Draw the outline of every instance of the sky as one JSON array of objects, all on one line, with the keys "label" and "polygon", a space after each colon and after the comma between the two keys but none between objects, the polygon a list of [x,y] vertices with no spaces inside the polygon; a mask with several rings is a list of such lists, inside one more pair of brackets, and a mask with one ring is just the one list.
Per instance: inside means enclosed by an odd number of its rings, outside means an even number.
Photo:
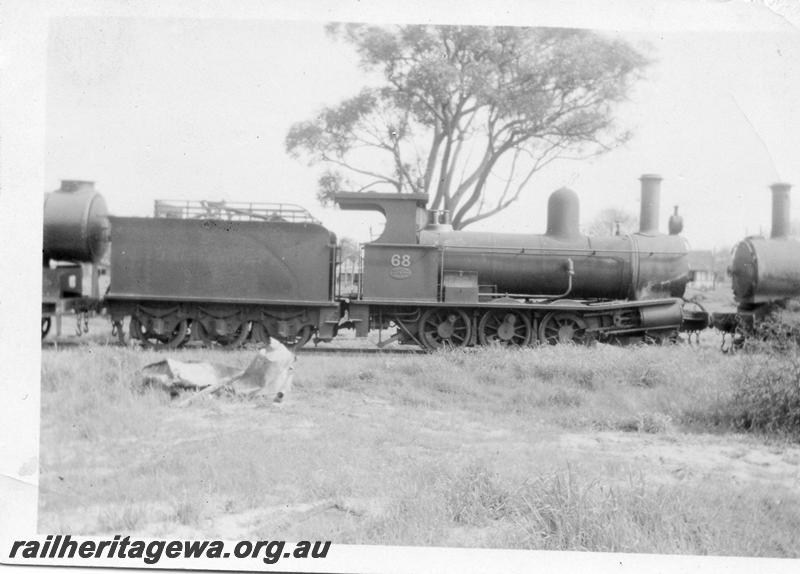
[{"label": "sky", "polygon": [[[381,227],[381,216],[324,209],[315,201],[316,181],[323,168],[287,156],[284,143],[289,126],[353,94],[368,81],[349,46],[325,36],[324,22],[304,20],[75,17],[51,20],[46,53],[46,192],[57,188],[61,179],[94,180],[113,214],[150,216],[155,198],[287,202],[303,205],[337,234],[365,241]],[[770,232],[770,184],[780,180],[800,185],[800,131],[800,33],[778,17],[761,14],[766,24],[755,31],[736,18],[723,28],[607,29],[602,32],[627,39],[654,62],[618,111],[618,122],[634,134],[625,146],[593,160],[563,160],[552,164],[532,179],[516,206],[470,229],[543,233],[548,194],[564,185],[575,190],[581,199],[581,222],[586,225],[604,208],[615,207],[639,214],[639,175],[658,172],[663,178],[660,222],[663,232],[673,205],[679,205],[685,221],[684,234],[694,248],[727,248],[747,234]],[[791,217],[800,221],[800,200],[795,201]]]}]

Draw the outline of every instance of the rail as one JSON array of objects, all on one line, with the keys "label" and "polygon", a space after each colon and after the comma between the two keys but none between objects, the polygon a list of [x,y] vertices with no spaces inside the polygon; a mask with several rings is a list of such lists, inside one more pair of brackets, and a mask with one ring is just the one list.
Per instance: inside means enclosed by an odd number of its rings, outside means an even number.
[{"label": "rail", "polygon": [[280,221],[298,223],[321,223],[304,208],[295,204],[258,202],[235,202],[195,200],[155,200],[154,211],[154,217],[159,218],[192,219],[207,219],[233,221]]}]

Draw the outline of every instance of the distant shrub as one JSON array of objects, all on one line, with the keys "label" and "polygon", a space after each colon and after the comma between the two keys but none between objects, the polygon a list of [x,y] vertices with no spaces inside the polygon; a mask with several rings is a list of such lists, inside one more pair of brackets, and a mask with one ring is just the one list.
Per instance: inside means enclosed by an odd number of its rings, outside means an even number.
[{"label": "distant shrub", "polygon": [[751,323],[747,322],[744,326],[746,333],[743,345],[743,350],[754,353],[762,352],[771,353],[782,353],[796,350],[800,341],[800,314],[776,306],[767,314]]}]

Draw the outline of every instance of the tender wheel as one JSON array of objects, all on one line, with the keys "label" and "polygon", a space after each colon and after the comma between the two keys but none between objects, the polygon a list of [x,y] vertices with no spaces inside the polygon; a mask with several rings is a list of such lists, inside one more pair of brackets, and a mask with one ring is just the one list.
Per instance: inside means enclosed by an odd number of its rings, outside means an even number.
[{"label": "tender wheel", "polygon": [[298,349],[304,346],[311,338],[313,333],[313,329],[311,325],[304,325],[293,337],[279,338],[279,339],[288,349]]},{"label": "tender wheel", "polygon": [[524,346],[530,343],[532,332],[531,322],[525,314],[512,310],[502,309],[504,310],[490,310],[485,312],[478,323],[478,337],[481,345],[500,344],[510,346]]},{"label": "tender wheel", "polygon": [[250,333],[250,329],[251,325],[249,321],[244,321],[238,324],[235,329],[224,335],[210,335],[199,320],[195,324],[200,338],[208,347],[215,343],[225,349],[233,349],[242,345],[245,341]]},{"label": "tender wheel", "polygon": [[157,349],[164,348],[176,348],[185,342],[189,334],[188,325],[188,320],[185,319],[177,323],[171,334],[167,335],[157,335],[146,330],[138,318],[134,316],[131,319],[129,326],[130,335],[132,339],[137,339],[146,347],[152,347]]},{"label": "tender wheel", "polygon": [[51,325],[51,317],[42,317],[41,322],[41,338],[44,339],[50,331]]},{"label": "tender wheel", "polygon": [[444,347],[455,348],[466,347],[470,342],[472,333],[471,320],[463,310],[444,308],[433,308],[425,311],[420,319],[419,330],[421,341],[428,349],[438,349]]},{"label": "tender wheel", "polygon": [[539,338],[541,342],[552,345],[560,343],[587,344],[592,340],[586,331],[587,326],[584,320],[578,315],[574,313],[562,312],[551,312],[543,318],[539,327]]},{"label": "tender wheel", "polygon": [[235,348],[240,346],[245,342],[250,332],[251,325],[249,321],[244,321],[239,324],[235,330],[227,335],[219,337],[217,337],[216,342],[224,348]]}]

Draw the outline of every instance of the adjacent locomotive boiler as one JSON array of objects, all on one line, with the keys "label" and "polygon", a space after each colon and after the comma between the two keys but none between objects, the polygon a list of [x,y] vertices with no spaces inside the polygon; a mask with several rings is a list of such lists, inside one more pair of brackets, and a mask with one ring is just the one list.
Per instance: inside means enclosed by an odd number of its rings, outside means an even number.
[{"label": "adjacent locomotive boiler", "polygon": [[770,238],[758,237],[747,237],[735,246],[730,270],[734,295],[740,310],[750,311],[779,300],[800,296],[800,241],[790,237],[790,185],[786,183],[776,183],[771,186],[772,196],[772,226]]},{"label": "adjacent locomotive boiler", "polygon": [[442,214],[431,214],[429,224],[417,230],[428,197],[419,194],[339,193],[335,199],[342,209],[375,210],[386,215],[386,226],[380,238],[365,247],[363,279],[358,297],[349,302],[348,314],[358,334],[364,335],[371,326],[395,325],[399,329],[396,338],[431,348],[493,343],[524,345],[536,341],[548,343],[637,336],[665,337],[677,331],[682,321],[681,300],[688,276],[687,243],[679,234],[681,226],[677,215],[672,217],[670,236],[657,231],[660,176],[643,175],[641,230],[635,234],[605,238],[590,238],[578,232],[579,204],[575,193],[564,188],[553,193],[549,199],[547,232],[542,235],[501,234],[453,230]]},{"label": "adjacent locomotive boiler", "polygon": [[97,309],[100,302],[100,276],[105,270],[100,263],[107,251],[109,240],[109,220],[105,199],[95,190],[93,181],[64,180],[59,189],[45,195],[43,222],[43,249],[42,338],[48,334],[53,319],[59,320],[64,313],[83,313]]},{"label": "adjacent locomotive boiler", "polygon": [[786,183],[776,183],[770,186],[772,193],[772,225],[770,237],[752,236],[745,238],[734,247],[729,272],[737,308],[735,312],[719,312],[711,314],[710,325],[732,336],[733,348],[739,346],[758,329],[761,322],[787,300],[800,296],[800,240],[790,237],[790,185]]}]

